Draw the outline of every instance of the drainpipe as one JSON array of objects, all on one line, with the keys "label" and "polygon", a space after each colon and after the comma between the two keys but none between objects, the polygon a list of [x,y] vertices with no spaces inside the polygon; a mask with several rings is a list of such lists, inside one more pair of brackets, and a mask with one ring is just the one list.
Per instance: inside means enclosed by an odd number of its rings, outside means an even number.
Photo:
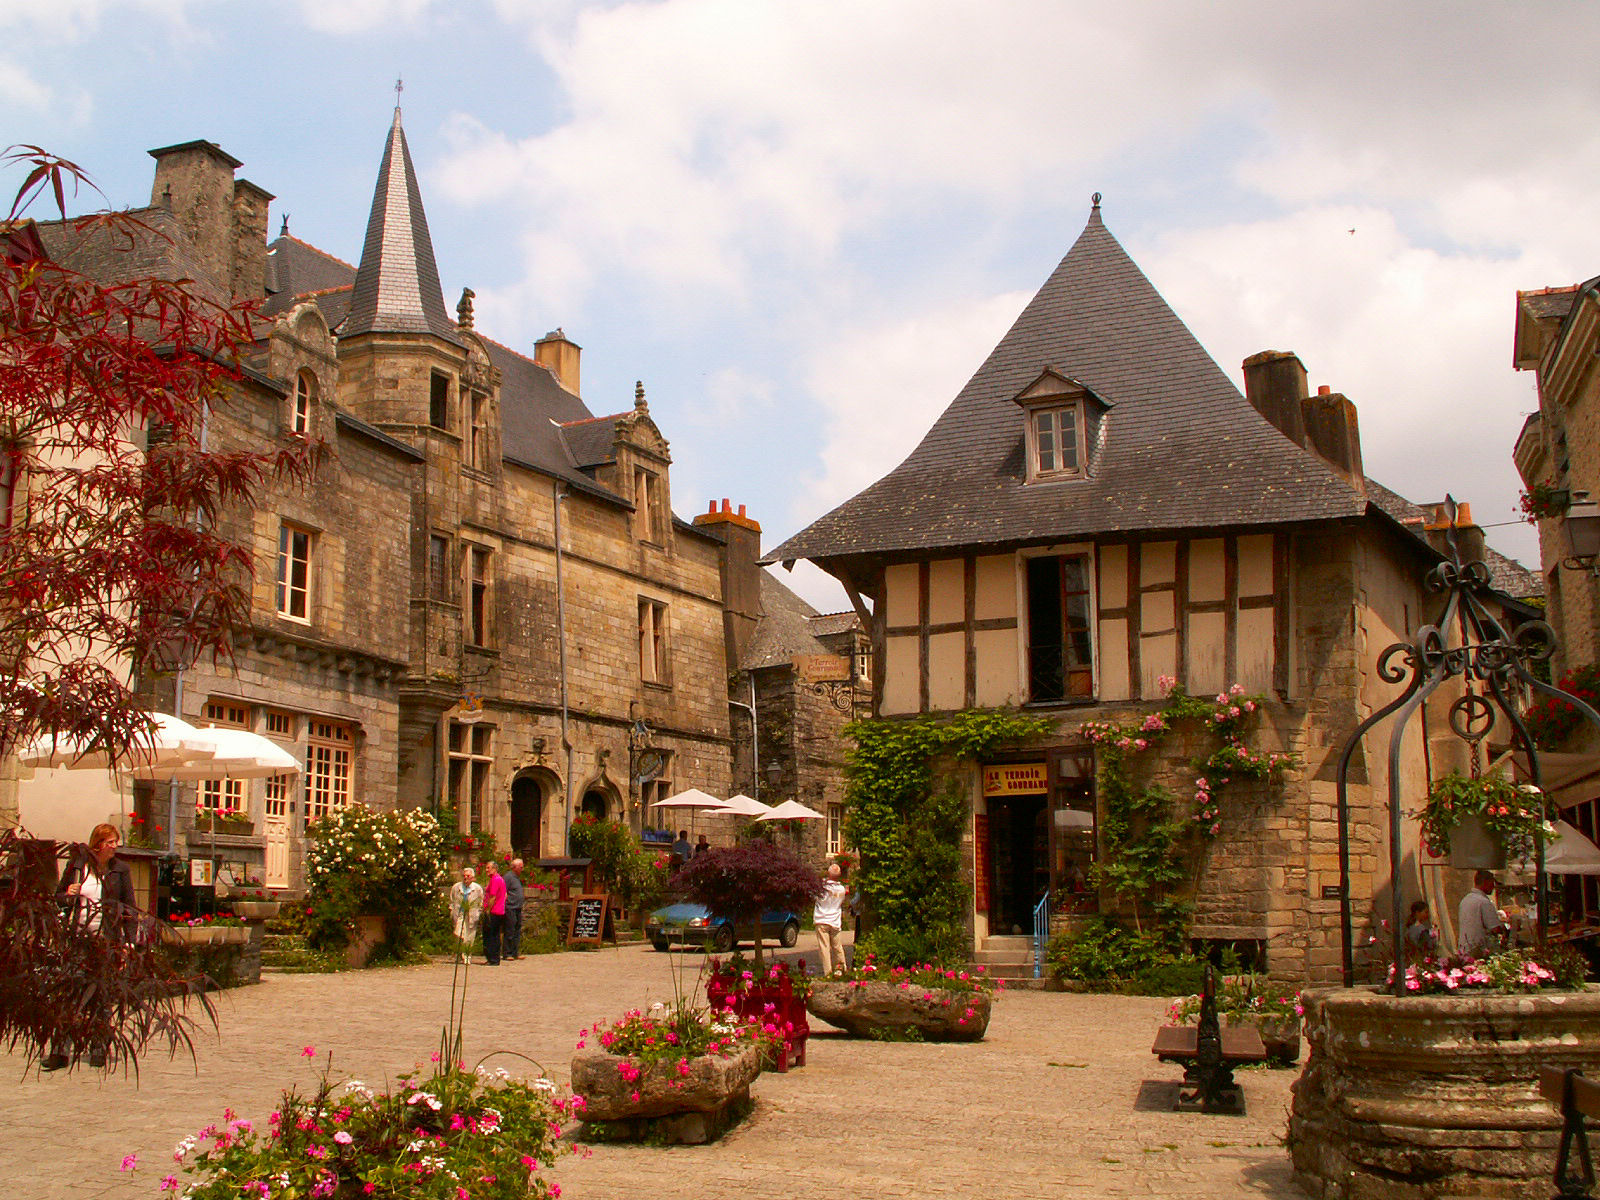
[{"label": "drainpipe", "polygon": [[749,713],[751,722],[752,784],[752,797],[759,791],[759,749],[757,737],[757,713],[755,704],[756,696],[753,670],[746,673],[749,682],[750,700],[748,704],[729,698],[728,702],[730,706],[742,709]]},{"label": "drainpipe", "polygon": [[560,705],[561,711],[561,732],[566,764],[564,783],[564,830],[562,842],[562,856],[570,855],[570,832],[572,821],[572,785],[574,765],[574,748],[570,737],[563,574],[562,527],[562,505],[567,493],[562,483],[557,479],[553,484],[554,535],[557,595]]}]

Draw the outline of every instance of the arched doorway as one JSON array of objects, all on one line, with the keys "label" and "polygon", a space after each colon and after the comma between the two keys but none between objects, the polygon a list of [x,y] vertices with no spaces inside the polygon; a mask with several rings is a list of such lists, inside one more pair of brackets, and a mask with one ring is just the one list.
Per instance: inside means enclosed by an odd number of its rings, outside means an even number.
[{"label": "arched doorway", "polygon": [[606,792],[598,788],[591,788],[585,792],[581,804],[580,809],[583,814],[592,816],[599,820],[605,820],[609,814],[609,798]]},{"label": "arched doorway", "polygon": [[510,807],[510,842],[513,853],[531,862],[543,856],[543,821],[545,809],[545,798],[549,791],[545,781],[535,772],[524,772],[516,777],[511,784]]}]

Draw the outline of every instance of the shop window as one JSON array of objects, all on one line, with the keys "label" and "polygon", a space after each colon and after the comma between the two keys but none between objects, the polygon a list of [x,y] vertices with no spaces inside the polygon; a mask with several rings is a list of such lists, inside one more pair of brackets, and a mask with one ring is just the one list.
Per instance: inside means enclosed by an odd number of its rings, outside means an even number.
[{"label": "shop window", "polygon": [[339,723],[313,720],[310,724],[306,765],[307,820],[315,820],[348,805],[351,793],[353,758],[353,732],[350,726]]},{"label": "shop window", "polygon": [[1092,638],[1090,624],[1090,571],[1087,555],[1028,558],[1027,562],[1027,591],[1029,700],[1036,702],[1091,699],[1093,695]]},{"label": "shop window", "polygon": [[203,709],[203,719],[210,724],[249,729],[251,723],[249,708],[236,702],[224,700],[207,701]]}]

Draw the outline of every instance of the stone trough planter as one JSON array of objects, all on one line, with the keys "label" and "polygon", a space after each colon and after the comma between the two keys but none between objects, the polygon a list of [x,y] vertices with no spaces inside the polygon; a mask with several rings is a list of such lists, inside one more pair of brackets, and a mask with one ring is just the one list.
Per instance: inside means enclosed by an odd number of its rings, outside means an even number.
[{"label": "stone trough planter", "polygon": [[883,981],[839,981],[819,980],[813,984],[806,1005],[812,1015],[857,1037],[919,1036],[921,1040],[970,1042],[983,1040],[990,1018],[992,997],[986,993],[929,989],[913,984],[907,987]]},{"label": "stone trough planter", "polygon": [[1538,1071],[1542,1064],[1600,1074],[1600,991],[1393,997],[1362,988],[1305,993],[1308,1063],[1296,1085],[1288,1139],[1297,1180],[1315,1200],[1432,1200],[1450,1197],[1549,1197],[1560,1123],[1553,1107],[1538,1097]]},{"label": "stone trough planter", "polygon": [[276,917],[281,907],[281,902],[260,900],[234,900],[229,902],[234,913],[241,918],[247,920],[269,920]]},{"label": "stone trough planter", "polygon": [[658,1062],[636,1080],[628,1081],[616,1070],[625,1059],[600,1051],[585,1051],[575,1055],[571,1065],[571,1090],[584,1098],[583,1135],[597,1141],[649,1141],[668,1144],[701,1144],[713,1141],[749,1112],[749,1086],[761,1070],[759,1048],[751,1046],[732,1056],[701,1056],[688,1060],[688,1075],[681,1074],[675,1062]]}]

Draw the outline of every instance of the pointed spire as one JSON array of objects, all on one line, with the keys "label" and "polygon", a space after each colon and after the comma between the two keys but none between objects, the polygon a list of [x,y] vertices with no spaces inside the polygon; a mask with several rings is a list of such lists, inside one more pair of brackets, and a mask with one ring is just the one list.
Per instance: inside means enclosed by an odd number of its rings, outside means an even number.
[{"label": "pointed spire", "polygon": [[445,307],[433,249],[414,168],[409,153],[397,103],[377,182],[361,260],[355,279],[351,307],[340,331],[342,336],[368,332],[430,332],[454,342],[456,331]]}]

